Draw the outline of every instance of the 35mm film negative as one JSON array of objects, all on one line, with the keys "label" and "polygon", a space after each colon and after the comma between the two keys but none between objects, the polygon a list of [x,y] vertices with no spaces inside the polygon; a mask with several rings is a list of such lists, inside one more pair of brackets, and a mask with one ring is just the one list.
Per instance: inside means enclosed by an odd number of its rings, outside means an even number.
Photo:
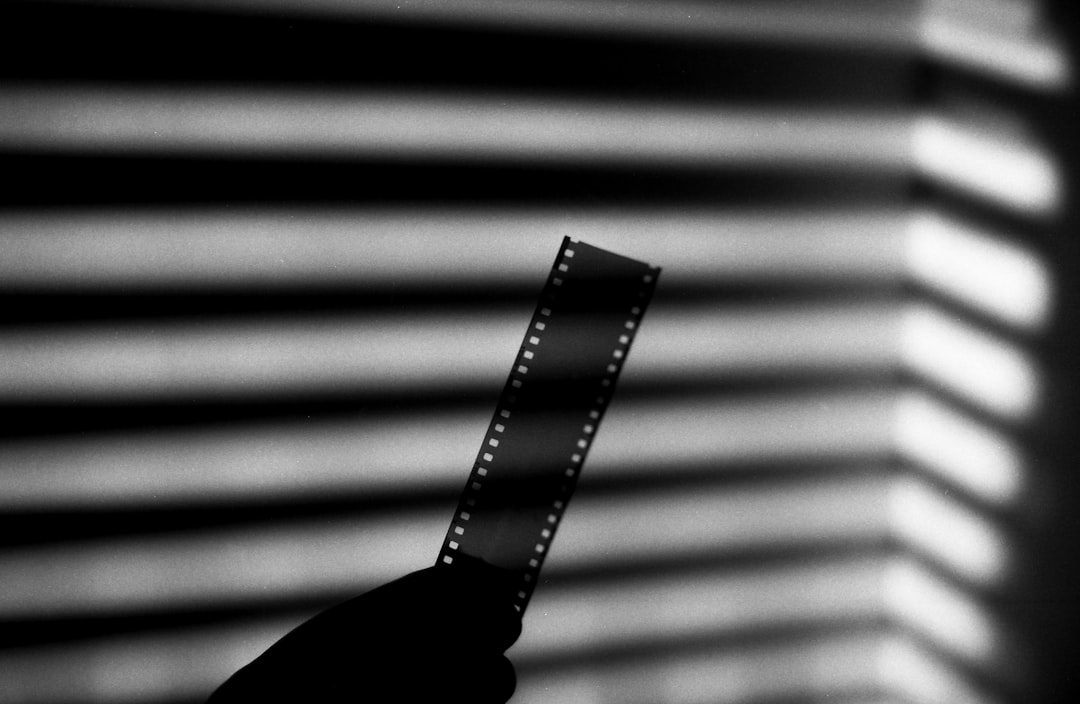
[{"label": "35mm film negative", "polygon": [[659,268],[565,237],[502,393],[439,554],[438,564],[451,564],[465,555],[507,570],[516,584],[515,605],[523,613],[533,592],[546,554],[565,510],[659,276]]}]

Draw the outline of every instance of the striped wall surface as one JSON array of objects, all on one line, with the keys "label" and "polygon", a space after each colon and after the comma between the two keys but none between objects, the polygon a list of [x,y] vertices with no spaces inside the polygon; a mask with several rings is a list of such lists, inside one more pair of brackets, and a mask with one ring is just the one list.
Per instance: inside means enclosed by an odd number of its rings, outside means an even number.
[{"label": "striped wall surface", "polygon": [[[1015,604],[1032,571],[1020,528],[1049,488],[1029,430],[1052,413],[1039,347],[1061,313],[1054,267],[1038,241],[1068,202],[1063,166],[1023,104],[1068,93],[1073,76],[1062,43],[1039,3],[1020,0],[899,2],[475,2],[90,0],[8,3],[0,12],[15,41],[0,50],[0,156],[11,179],[0,201],[0,700],[13,702],[199,702],[228,675],[314,611],[432,562],[557,245],[566,234],[664,267],[664,274],[514,647],[519,702],[822,702],[920,704],[1020,702],[1041,683],[1037,650]],[[990,95],[942,96],[941,75],[961,75]]]}]

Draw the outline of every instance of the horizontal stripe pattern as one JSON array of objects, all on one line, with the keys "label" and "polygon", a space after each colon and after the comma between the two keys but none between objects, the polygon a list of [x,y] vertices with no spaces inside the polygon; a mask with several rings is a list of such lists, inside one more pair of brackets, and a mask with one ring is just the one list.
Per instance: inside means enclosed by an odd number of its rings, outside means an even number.
[{"label": "horizontal stripe pattern", "polygon": [[[337,492],[442,489],[463,482],[462,467],[470,467],[491,415],[489,406],[438,413],[416,413],[393,416],[145,433],[140,437],[123,433],[12,442],[0,450],[4,465],[2,500],[9,508],[28,510],[140,504],[165,506],[185,501],[221,502],[249,497],[323,496]],[[891,422],[894,394],[884,389],[736,399],[702,395],[665,402],[614,402],[590,453],[588,475],[653,474],[661,467],[693,462],[736,466],[751,460],[820,459],[886,455],[892,448]]]},{"label": "horizontal stripe pattern", "polygon": [[797,108],[777,110],[716,106],[702,107],[647,103],[638,106],[509,95],[357,92],[351,93],[203,89],[151,90],[101,86],[94,89],[10,86],[0,89],[0,97],[8,107],[0,121],[0,147],[38,150],[287,157],[494,160],[527,160],[532,163],[691,165],[775,165],[891,170],[908,165],[910,116],[885,112],[858,113]]},{"label": "horizontal stripe pattern", "polygon": [[903,209],[842,209],[834,207],[724,210],[695,208],[592,210],[565,208],[490,207],[480,208],[247,208],[189,208],[151,211],[85,209],[76,213],[0,212],[0,285],[12,291],[105,290],[136,285],[140,290],[197,291],[216,288],[293,291],[298,287],[430,287],[442,285],[478,289],[510,287],[542,281],[552,257],[548,243],[567,235],[647,261],[665,262],[663,289],[730,283],[758,286],[765,283],[856,284],[896,280],[902,273],[903,240],[909,217]]},{"label": "horizontal stripe pattern", "polygon": [[[0,372],[0,398],[28,402],[52,399],[107,398],[123,399],[226,396],[255,397],[302,392],[413,393],[441,388],[479,388],[497,390],[503,379],[502,361],[513,358],[530,317],[531,305],[504,314],[464,310],[455,313],[310,316],[289,319],[90,324],[0,333],[0,353],[6,361]],[[649,384],[652,377],[683,377],[705,380],[765,373],[856,368],[881,371],[891,369],[900,324],[897,308],[891,305],[798,306],[782,309],[658,306],[635,351],[627,384]],[[860,346],[846,344],[859,338]]]},{"label": "horizontal stripe pattern", "polygon": [[[89,0],[52,6],[69,34],[92,12],[117,21],[109,50],[80,67],[52,59],[0,83],[0,157],[22,174],[0,214],[0,421],[0,699],[7,701],[195,701],[317,608],[431,564],[557,243],[564,234],[664,267],[663,275],[514,649],[519,702],[892,701],[992,703],[996,683],[1024,681],[1022,645],[996,608],[1021,567],[1017,537],[1001,516],[1021,517],[1034,482],[1031,457],[1013,434],[1040,411],[1045,382],[1025,346],[1053,322],[1054,280],[1035,250],[992,224],[998,215],[1041,222],[1061,209],[1065,186],[1056,155],[1023,128],[978,124],[949,106],[911,102],[931,61],[1043,92],[1068,83],[1061,52],[1028,2],[824,3],[473,2]],[[229,28],[257,20],[260,51],[295,21],[307,47],[348,37],[349,28],[419,35],[441,51],[471,37],[477,45],[450,67],[319,69],[337,49],[263,64]],[[634,68],[608,84],[620,56],[654,56],[675,71],[730,76],[700,88]],[[171,17],[209,47],[190,70],[168,54],[187,36],[147,42]],[[546,50],[573,41],[571,56],[511,78],[531,46]],[[456,77],[454,71],[484,62],[484,49],[525,41],[504,66]],[[40,8],[20,7],[34,37],[52,25]],[[954,196],[987,218],[938,206]],[[598,66],[575,66],[594,41]],[[150,27],[135,51],[122,35]]]},{"label": "horizontal stripe pattern", "polygon": [[[231,0],[221,3],[198,0],[137,0],[132,4],[150,8],[220,10],[324,16],[351,19],[480,26],[489,29],[515,28],[565,32],[595,31],[614,34],[658,36],[682,40],[696,38],[755,40],[785,44],[807,42],[820,45],[835,42],[877,49],[904,46],[915,20],[915,2],[898,3],[834,1],[819,3],[811,10],[784,2],[762,6],[749,2],[718,4],[691,0],[658,5],[640,0],[620,3],[615,13],[603,2],[574,0],[540,4],[517,0],[492,4],[474,0],[458,0],[450,4],[427,0],[400,4],[375,0],[318,0],[309,3],[296,0]],[[80,0],[89,4],[115,5],[117,0]]]},{"label": "horizontal stripe pattern", "polygon": [[[90,615],[122,610],[194,608],[299,598],[305,594],[348,593],[432,564],[454,504],[450,495],[440,509],[401,511],[385,515],[188,533],[174,536],[122,538],[83,544],[6,551],[0,558],[3,568],[2,616],[51,614]],[[724,553],[782,547],[882,541],[886,530],[886,483],[880,478],[806,481],[774,489],[693,491],[673,490],[612,500],[585,495],[577,498],[560,531],[558,552],[553,552],[548,567],[554,576],[564,569],[589,567],[603,572],[605,565],[655,560],[677,554]],[[847,508],[857,498],[858,511]],[[642,514],[656,517],[643,524]]]}]

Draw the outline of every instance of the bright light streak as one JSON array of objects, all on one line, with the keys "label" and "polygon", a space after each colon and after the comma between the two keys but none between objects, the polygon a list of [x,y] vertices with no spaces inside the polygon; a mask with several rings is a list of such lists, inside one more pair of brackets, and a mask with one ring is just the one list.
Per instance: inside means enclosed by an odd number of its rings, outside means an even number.
[{"label": "bright light streak", "polygon": [[[340,393],[345,390],[406,395],[464,388],[497,390],[504,377],[506,363],[514,358],[532,309],[517,306],[484,310],[468,309],[443,314],[319,315],[252,320],[231,319],[194,323],[61,325],[0,333],[0,398],[29,402],[83,398],[127,400],[229,395],[242,398],[294,393]],[[656,377],[729,380],[747,375],[849,370],[888,372],[896,366],[895,333],[899,311],[893,303],[865,303],[774,306],[658,306],[650,312],[630,356],[626,384],[655,383]],[[589,320],[563,317],[560,325],[588,326]]]},{"label": "bright light streak", "polygon": [[999,700],[977,689],[954,668],[949,666],[938,656],[931,654],[924,648],[915,644],[910,637],[892,636],[884,641],[878,652],[879,658],[880,683],[885,687],[888,693],[899,697],[901,701],[923,704],[1002,704]]},{"label": "bright light streak", "polygon": [[538,591],[527,613],[522,637],[509,653],[515,661],[547,656],[567,655],[576,651],[610,648],[663,639],[686,639],[776,625],[869,621],[882,616],[881,573],[883,566],[880,558],[822,559],[811,565],[801,564],[767,568],[757,567],[713,569],[709,572],[641,578],[559,588],[555,585]]},{"label": "bright light streak", "polygon": [[463,479],[490,418],[491,408],[470,405],[451,413],[424,412],[406,415],[299,423],[272,423],[254,426],[130,434],[123,433],[41,441],[9,442],[0,447],[0,507],[27,510],[70,509],[117,506],[161,507],[185,501],[215,502],[243,500],[300,499],[330,496],[338,492],[426,491],[453,490]]},{"label": "bright light streak", "polygon": [[909,217],[903,209],[794,208],[789,210],[621,208],[617,210],[494,208],[369,208],[321,210],[279,208],[158,210],[151,213],[86,211],[0,213],[0,278],[6,287],[57,290],[114,289],[119,286],[166,290],[251,287],[274,290],[327,286],[414,287],[446,286],[495,288],[545,280],[553,246],[565,234],[642,260],[664,262],[664,286],[709,286],[720,280],[757,285],[763,282],[887,283],[900,281],[904,274],[902,254]]},{"label": "bright light streak", "polygon": [[302,620],[303,615],[248,623],[236,627],[192,629],[145,635],[140,634],[0,652],[0,700],[7,702],[58,702],[69,701],[111,703],[162,701],[177,699],[203,700],[231,674],[250,661]]},{"label": "bright light streak", "polygon": [[1007,240],[1004,236],[979,230],[953,218],[925,210],[912,216],[906,240],[906,261],[911,276],[919,283],[933,290],[950,296],[1007,324],[1029,331],[1041,329],[1048,323],[1052,299],[1051,275],[1046,264],[1030,251]]},{"label": "bright light streak", "polygon": [[[872,692],[876,683],[876,656],[883,636],[873,634],[831,637],[730,649],[705,649],[682,662],[667,657],[641,662],[618,662],[541,671],[522,670],[514,704],[607,704],[618,702],[662,701],[671,704],[714,701],[748,704],[778,694],[805,696],[807,692],[823,695]],[[167,701],[181,699],[202,700],[229,675],[298,623],[299,616],[271,621],[263,620],[229,628],[186,629],[175,633],[132,636],[0,654],[0,697],[5,701],[52,702],[60,701],[107,702]],[[894,704],[885,699],[872,699],[864,704]],[[844,702],[857,702],[845,695]]]},{"label": "bright light streak", "polygon": [[[248,426],[205,430],[106,435],[9,443],[0,448],[0,507],[71,509],[98,506],[166,506],[183,500],[216,501],[249,498],[318,497],[343,491],[442,490],[462,482],[461,470],[471,466],[491,413],[490,407],[468,406],[453,411]],[[588,476],[643,476],[690,463],[708,463],[718,469],[745,461],[886,457],[892,450],[893,393],[883,389],[876,393],[827,393],[743,399],[697,396],[670,403],[613,402],[591,448],[586,471]]]},{"label": "bright light streak", "polygon": [[1037,0],[923,0],[921,4],[924,18],[927,16],[964,22],[973,26],[996,31],[1001,34],[1026,35],[1036,28],[1041,12]]},{"label": "bright light streak", "polygon": [[227,529],[176,536],[103,539],[91,543],[14,549],[0,552],[0,616],[34,618],[58,613],[88,616],[117,611],[250,604],[266,598],[288,599],[311,593],[355,593],[432,564],[453,510],[451,503],[443,510],[432,509],[396,514],[390,517],[324,520],[298,525]]},{"label": "bright light streak", "polygon": [[[1031,8],[1019,8],[1016,2],[981,3],[977,6],[970,3],[960,12],[937,9],[954,3],[943,3],[939,1],[924,2],[919,31],[919,38],[924,50],[931,56],[1043,90],[1062,90],[1068,87],[1072,79],[1067,53],[1060,42],[1045,34],[1035,34],[1025,31],[1029,27],[1017,26],[1031,23]],[[1013,17],[1011,23],[994,22],[992,16],[1015,14],[1008,11],[1017,9],[1026,17]],[[978,13],[973,17],[964,15],[974,12]]]},{"label": "bright light streak", "polygon": [[925,175],[955,187],[987,198],[1026,214],[1051,215],[1059,209],[1063,196],[1063,186],[1058,167],[1052,158],[1037,145],[1003,135],[993,135],[938,116],[926,115],[914,119],[911,150],[916,168]]},{"label": "bright light streak", "polygon": [[380,0],[75,0],[80,2],[188,9],[200,9],[337,18],[347,18],[385,22],[435,24],[442,26],[493,27],[505,31],[592,33],[621,37],[646,36],[649,40],[694,38],[715,41],[736,41],[789,46],[793,44],[870,47],[881,52],[910,48],[910,33],[915,21],[910,3],[826,3],[812,7],[736,2],[717,3],[698,0],[658,3],[647,0],[621,0],[617,6],[607,6],[588,0],[562,0],[557,2],[462,0],[411,0],[399,3]]},{"label": "bright light streak", "polygon": [[877,683],[877,658],[881,636],[877,634],[853,634],[803,639],[786,639],[783,644],[755,645],[740,644],[729,648],[715,648],[684,655],[591,663],[559,670],[522,673],[513,701],[517,704],[546,704],[557,703],[592,704],[662,702],[666,704],[702,704],[707,701],[739,704],[799,697],[808,698],[839,696],[848,701],[847,695],[875,690]]},{"label": "bright light streak", "polygon": [[74,325],[16,331],[0,336],[0,397],[25,401],[88,398],[97,400],[212,396],[255,397],[267,394],[330,393],[348,388],[406,394],[454,386],[497,389],[504,376],[505,360],[513,360],[529,315],[527,307],[516,311],[465,312],[451,320],[439,315],[337,315],[267,319],[231,319],[189,323]]},{"label": "bright light streak", "polygon": [[326,93],[281,90],[191,89],[161,90],[102,87],[91,89],[37,86],[0,88],[0,144],[25,150],[210,155],[461,160],[571,164],[651,164],[676,166],[755,165],[775,167],[816,166],[852,170],[878,169],[893,173],[910,163],[909,116],[898,112],[680,105],[658,102],[613,105],[600,101],[488,94],[372,92]]},{"label": "bright light streak", "polygon": [[1018,501],[1024,488],[1024,468],[1020,453],[1009,439],[947,407],[923,393],[908,392],[899,397],[896,408],[895,429],[896,448],[904,458],[917,464],[977,498],[997,506],[1011,506]]},{"label": "bright light streak", "polygon": [[887,373],[895,369],[897,360],[896,335],[901,318],[899,306],[892,302],[797,304],[769,304],[740,308],[676,305],[660,301],[649,307],[647,324],[643,325],[634,343],[632,375],[644,381],[647,376],[660,375],[666,378],[684,378],[692,374],[700,379],[730,379],[740,374],[782,374],[809,370],[853,373],[857,371]]},{"label": "bright light streak", "polygon": [[902,352],[905,368],[944,387],[996,415],[1011,420],[1020,420],[1030,416],[1038,403],[1040,392],[1038,377],[1032,364],[1019,349],[935,308],[925,305],[911,304],[904,314]]},{"label": "bright light streak", "polygon": [[665,468],[684,467],[689,463],[711,463],[719,470],[727,463],[794,460],[797,464],[816,459],[878,457],[889,454],[895,446],[892,425],[895,396],[891,390],[882,388],[865,391],[843,391],[737,398],[686,397],[674,402],[613,403],[590,451],[590,472],[597,474],[620,468],[627,473],[655,473]]},{"label": "bright light streak", "polygon": [[[38,616],[44,613],[96,614],[113,610],[232,604],[267,598],[286,599],[309,593],[354,592],[432,564],[453,511],[453,494],[449,491],[443,508],[404,510],[349,519],[327,519],[182,534],[95,540],[87,544],[47,546],[0,551],[0,616]],[[885,476],[822,481],[818,479],[738,490],[729,487],[643,492],[617,498],[602,498],[583,492],[575,498],[559,529],[544,574],[553,575],[564,569],[644,562],[685,554],[695,557],[780,547],[810,548],[823,545],[883,543],[888,535],[888,484]],[[464,476],[459,466],[454,485]]]},{"label": "bright light streak", "polygon": [[888,536],[888,482],[881,477],[871,478],[797,481],[746,490],[728,487],[656,491],[631,497],[605,498],[584,493],[574,498],[574,504],[559,529],[555,546],[546,564],[553,569],[592,567],[680,555],[723,554],[755,547],[811,546],[839,542],[867,544],[882,541]]},{"label": "bright light streak", "polygon": [[1007,576],[1010,559],[1008,547],[1000,530],[993,522],[965,507],[923,481],[912,478],[897,479],[890,493],[889,508],[891,529],[895,538],[905,545],[933,558],[946,568],[966,579],[985,586],[995,585]]},{"label": "bright light streak", "polygon": [[998,648],[1002,635],[999,628],[981,606],[965,593],[949,585],[910,559],[898,559],[887,570],[885,577],[885,606],[896,620],[952,654],[984,671],[994,671],[1004,666]]}]

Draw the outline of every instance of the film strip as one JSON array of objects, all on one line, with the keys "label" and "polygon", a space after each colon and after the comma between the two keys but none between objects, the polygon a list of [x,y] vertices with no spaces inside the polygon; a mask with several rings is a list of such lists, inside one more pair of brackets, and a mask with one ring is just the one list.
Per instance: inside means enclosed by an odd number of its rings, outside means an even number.
[{"label": "film strip", "polygon": [[569,238],[564,238],[502,393],[444,541],[437,564],[452,565],[455,560],[476,558],[507,571],[516,591],[513,603],[523,613],[538,581],[540,570],[576,484],[587,454],[614,391],[616,382],[657,282],[661,269]]}]

